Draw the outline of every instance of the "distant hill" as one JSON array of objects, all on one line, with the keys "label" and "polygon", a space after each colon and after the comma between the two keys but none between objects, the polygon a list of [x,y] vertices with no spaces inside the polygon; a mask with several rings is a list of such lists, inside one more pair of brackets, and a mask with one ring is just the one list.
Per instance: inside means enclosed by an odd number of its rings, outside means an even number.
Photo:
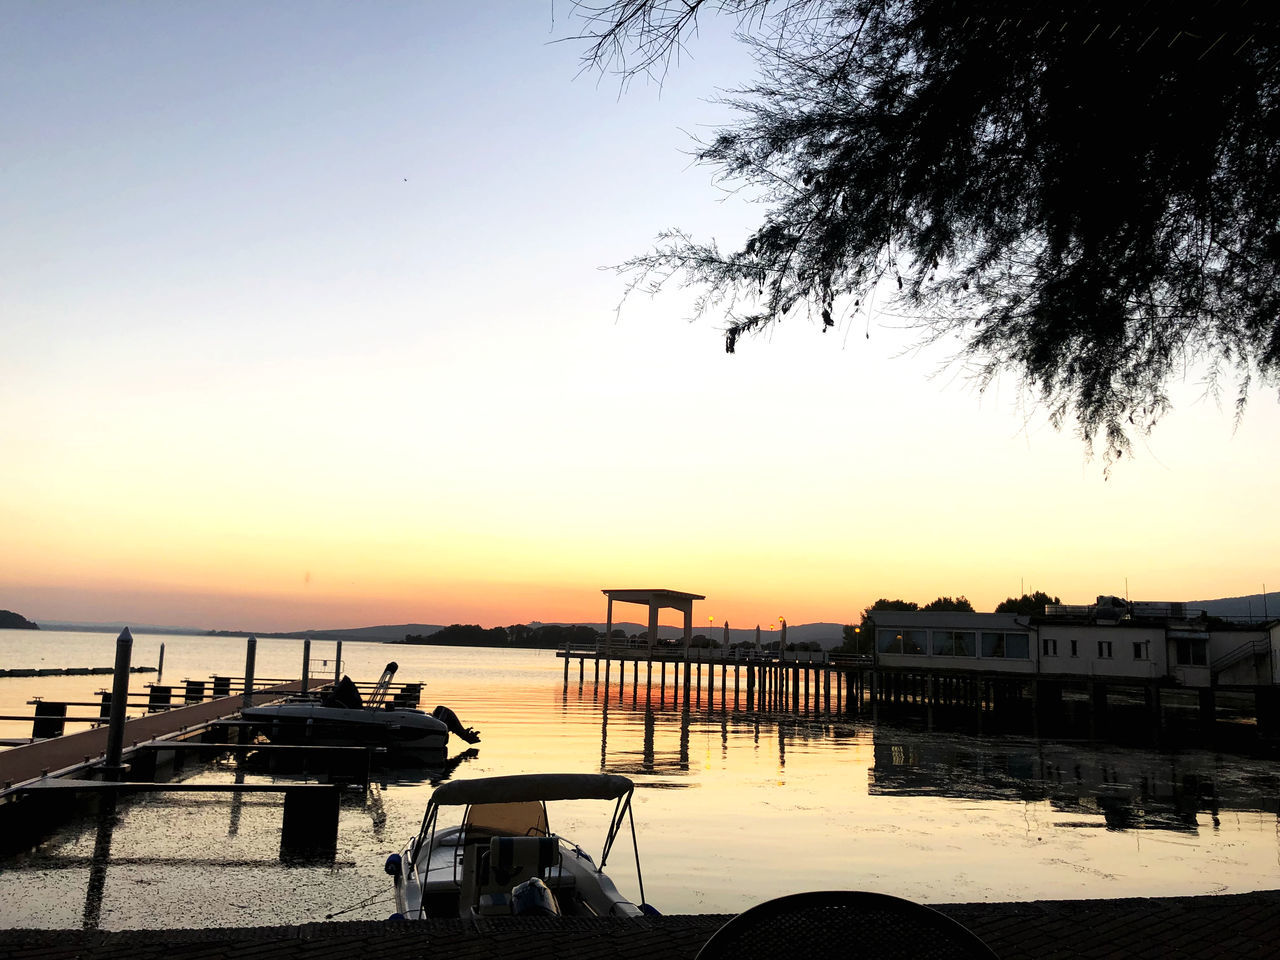
[{"label": "distant hill", "polygon": [[1248,618],[1260,620],[1267,619],[1280,619],[1280,592],[1268,591],[1265,595],[1261,593],[1237,597],[1203,601],[1194,601],[1187,603],[1188,607],[1203,609],[1212,616]]},{"label": "distant hill", "polygon": [[6,610],[0,610],[0,629],[32,629],[36,630],[40,629],[39,625],[14,612]]},{"label": "distant hill", "polygon": [[118,633],[127,626],[132,634],[204,635],[207,631],[199,628],[110,622],[82,622],[43,620],[43,627],[48,630],[76,632],[89,632]]}]

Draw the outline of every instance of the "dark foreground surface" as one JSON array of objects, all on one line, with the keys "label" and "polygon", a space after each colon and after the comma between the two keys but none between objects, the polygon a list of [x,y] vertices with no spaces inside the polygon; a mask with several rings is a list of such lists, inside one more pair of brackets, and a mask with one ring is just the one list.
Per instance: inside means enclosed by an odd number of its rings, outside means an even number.
[{"label": "dark foreground surface", "polygon": [[[104,932],[10,930],[0,932],[0,957],[55,959],[139,958],[143,960],[250,957],[265,960],[351,958],[362,960],[413,958],[456,960],[551,958],[582,960],[691,958],[728,916],[698,915],[634,919],[556,920],[514,918],[465,921],[316,923],[300,926],[238,929]],[[1280,955],[1280,894],[1280,890],[1228,896],[944,905],[936,908],[975,931],[1004,960],[1071,958],[1234,958],[1271,958]],[[856,945],[850,945],[849,956],[858,956]]]}]

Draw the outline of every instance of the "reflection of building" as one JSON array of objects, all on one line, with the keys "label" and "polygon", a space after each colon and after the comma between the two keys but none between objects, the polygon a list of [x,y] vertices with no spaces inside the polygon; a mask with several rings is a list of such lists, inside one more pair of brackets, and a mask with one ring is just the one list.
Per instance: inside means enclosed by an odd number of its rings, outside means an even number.
[{"label": "reflection of building", "polygon": [[1277,812],[1274,777],[1254,780],[1224,760],[1207,755],[1159,756],[1154,754],[1101,752],[1082,746],[944,737],[920,737],[906,731],[877,726],[874,735],[874,763],[867,792],[872,795],[940,797],[1023,802],[1047,801],[1054,811],[1102,817],[1100,825],[1112,829],[1161,829],[1195,831],[1201,812],[1216,818],[1220,809]]},{"label": "reflection of building", "polygon": [[1180,604],[1126,602],[1112,597],[1099,597],[1095,605],[1050,605],[1037,617],[993,613],[874,611],[869,615],[874,632],[877,667],[884,669],[979,672],[1012,675],[1030,675],[1068,680],[1093,678],[1145,682],[1168,682],[1187,687],[1208,687],[1214,684],[1276,684],[1280,679],[1280,620],[1263,623],[1229,623]]}]

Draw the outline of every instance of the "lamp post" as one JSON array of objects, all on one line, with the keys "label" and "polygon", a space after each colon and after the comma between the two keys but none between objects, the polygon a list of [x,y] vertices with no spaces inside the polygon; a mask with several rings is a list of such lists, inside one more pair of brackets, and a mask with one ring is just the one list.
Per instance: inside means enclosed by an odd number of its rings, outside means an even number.
[{"label": "lamp post", "polygon": [[707,636],[708,644],[708,651],[710,652],[714,645],[713,636],[713,631],[714,617],[709,615],[708,618],[708,632]]}]

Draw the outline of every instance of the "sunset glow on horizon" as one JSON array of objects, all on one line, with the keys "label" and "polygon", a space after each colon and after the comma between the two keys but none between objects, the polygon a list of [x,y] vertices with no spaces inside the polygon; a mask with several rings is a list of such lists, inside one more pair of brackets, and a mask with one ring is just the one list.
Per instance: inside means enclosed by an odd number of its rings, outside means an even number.
[{"label": "sunset glow on horizon", "polygon": [[[603,588],[656,587],[699,593],[694,628],[852,621],[879,596],[918,601],[965,594],[979,611],[1036,588],[1075,604],[1127,589],[1134,599],[1199,601],[1277,587],[1280,401],[1257,390],[1237,428],[1230,394],[1206,400],[1203,371],[1190,367],[1165,421],[1107,474],[1070,430],[1055,431],[1009,380],[979,396],[939,346],[917,354],[901,319],[849,315],[826,335],[802,317],[726,356],[717,321],[688,322],[691,296],[633,298],[616,314],[626,281],[601,268],[646,250],[659,230],[678,224],[728,245],[758,212],[689,164],[687,130],[704,135],[726,110],[706,99],[749,76],[747,54],[711,26],[661,90],[578,75],[578,50],[548,4],[214,7],[10,3],[3,15],[11,56],[0,67],[8,159],[0,200],[3,223],[0,419],[0,606],[34,619],[283,631],[407,623],[603,622]],[[621,607],[614,619],[643,621],[643,609]]]}]

